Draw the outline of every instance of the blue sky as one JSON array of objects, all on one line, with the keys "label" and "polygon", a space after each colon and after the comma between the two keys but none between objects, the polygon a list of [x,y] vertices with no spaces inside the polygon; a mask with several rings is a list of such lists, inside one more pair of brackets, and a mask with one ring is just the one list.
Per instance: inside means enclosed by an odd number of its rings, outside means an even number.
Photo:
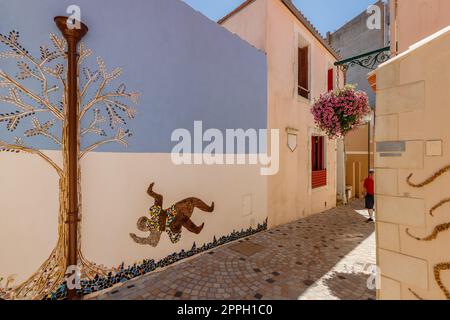
[{"label": "blue sky", "polygon": [[[295,5],[301,10],[323,35],[328,31],[334,31],[360,13],[368,8],[368,6],[376,2],[376,0],[294,0]],[[182,0],[211,19],[216,21],[241,4],[245,0]]]}]

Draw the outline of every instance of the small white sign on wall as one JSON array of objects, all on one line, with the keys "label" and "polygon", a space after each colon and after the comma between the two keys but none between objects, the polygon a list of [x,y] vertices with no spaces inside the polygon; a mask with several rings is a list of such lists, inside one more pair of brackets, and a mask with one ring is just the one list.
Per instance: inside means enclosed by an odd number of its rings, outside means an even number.
[{"label": "small white sign on wall", "polygon": [[289,149],[293,152],[297,149],[297,142],[298,130],[293,128],[286,128],[287,136],[287,145]]},{"label": "small white sign on wall", "polygon": [[440,140],[436,140],[434,141],[426,141],[426,155],[430,157],[442,156],[442,141]]}]

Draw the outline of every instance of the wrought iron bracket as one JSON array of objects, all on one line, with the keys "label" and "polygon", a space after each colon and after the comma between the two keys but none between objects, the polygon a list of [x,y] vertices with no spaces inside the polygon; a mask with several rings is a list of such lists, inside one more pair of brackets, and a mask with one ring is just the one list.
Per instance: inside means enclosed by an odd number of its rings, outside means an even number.
[{"label": "wrought iron bracket", "polygon": [[389,60],[391,55],[390,52],[390,47],[388,46],[380,49],[356,56],[336,62],[334,65],[338,67],[341,71],[345,72],[352,67],[359,66],[369,70],[375,70],[378,65],[385,62]]}]

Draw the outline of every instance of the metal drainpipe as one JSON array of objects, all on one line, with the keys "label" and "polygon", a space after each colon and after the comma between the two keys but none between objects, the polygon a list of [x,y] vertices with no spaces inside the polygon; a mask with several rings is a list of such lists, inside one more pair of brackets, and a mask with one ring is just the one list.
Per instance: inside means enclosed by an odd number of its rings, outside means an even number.
[{"label": "metal drainpipe", "polygon": [[[66,40],[68,45],[67,96],[67,106],[68,110],[67,114],[68,132],[68,190],[69,201],[68,216],[68,244],[67,267],[73,266],[77,266],[78,230],[79,215],[78,192],[78,170],[79,166],[78,159],[78,136],[79,132],[78,127],[78,78],[77,69],[78,59],[77,46],[80,40],[85,36],[88,31],[88,27],[80,22],[80,28],[70,28],[68,24],[68,17],[64,17],[58,16],[53,19]],[[68,292],[68,299],[77,299],[76,289],[70,289]]]},{"label": "metal drainpipe", "polygon": [[392,54],[395,56],[398,55],[399,46],[398,45],[398,9],[399,5],[398,0],[394,0],[394,18],[393,34],[391,35],[392,39],[392,46],[394,49]]},{"label": "metal drainpipe", "polygon": [[371,165],[371,120],[369,120],[368,125],[368,172],[370,175]]}]

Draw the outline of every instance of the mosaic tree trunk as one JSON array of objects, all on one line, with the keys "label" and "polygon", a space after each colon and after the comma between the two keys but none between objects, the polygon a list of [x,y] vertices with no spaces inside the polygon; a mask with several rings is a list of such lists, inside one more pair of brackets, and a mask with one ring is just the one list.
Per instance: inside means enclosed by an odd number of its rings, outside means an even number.
[{"label": "mosaic tree trunk", "polygon": [[56,290],[59,285],[64,282],[66,267],[68,240],[67,216],[68,210],[68,168],[67,164],[68,154],[68,149],[64,142],[67,136],[67,125],[64,125],[62,132],[62,158],[63,156],[62,168],[59,172],[59,199],[58,226],[57,242],[53,250],[47,259],[33,275],[17,287],[13,289],[10,298],[17,299],[43,299]]}]

